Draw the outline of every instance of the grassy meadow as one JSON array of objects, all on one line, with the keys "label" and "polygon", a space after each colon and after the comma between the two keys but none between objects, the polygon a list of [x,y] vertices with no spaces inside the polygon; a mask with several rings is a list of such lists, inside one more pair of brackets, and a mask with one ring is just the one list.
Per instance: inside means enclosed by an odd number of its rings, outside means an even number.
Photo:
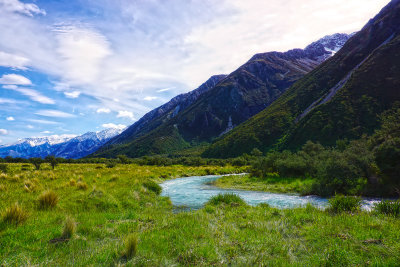
[{"label": "grassy meadow", "polygon": [[308,178],[285,178],[281,177],[277,174],[271,173],[268,177],[264,178],[254,177],[248,174],[244,175],[239,175],[225,176],[220,178],[213,182],[213,185],[221,188],[232,189],[238,189],[256,191],[270,192],[277,193],[287,193],[306,194],[310,191],[312,186],[316,179]]},{"label": "grassy meadow", "polygon": [[212,265],[221,266],[231,265],[238,266],[260,265],[281,266],[343,266],[352,265],[397,266],[400,261],[400,219],[393,216],[360,211],[338,212],[323,211],[310,206],[293,209],[281,210],[262,205],[251,207],[236,198],[214,198],[203,209],[190,212],[175,213],[169,198],[159,196],[159,187],[155,184],[167,179],[196,175],[235,173],[243,172],[245,167],[194,167],[176,166],[160,167],[129,164],[107,168],[102,164],[60,164],[53,171],[49,165],[42,165],[42,170],[36,171],[31,165],[9,164],[8,171],[0,174],[0,266],[176,266],[193,265],[208,266]]}]

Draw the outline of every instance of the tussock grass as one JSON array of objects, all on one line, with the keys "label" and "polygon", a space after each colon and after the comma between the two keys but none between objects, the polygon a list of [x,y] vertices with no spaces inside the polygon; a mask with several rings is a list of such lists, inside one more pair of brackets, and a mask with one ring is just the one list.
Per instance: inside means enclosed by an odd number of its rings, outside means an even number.
[{"label": "tussock grass", "polygon": [[64,223],[62,235],[61,237],[64,239],[71,239],[75,233],[76,231],[76,223],[74,219],[72,217],[68,216],[65,221]]},{"label": "tussock grass", "polygon": [[85,182],[79,181],[76,183],[77,188],[81,190],[87,190],[88,188],[88,186]]},{"label": "tussock grass", "polygon": [[155,182],[151,180],[144,182],[143,185],[144,187],[153,192],[157,194],[158,195],[160,195],[162,191],[162,187],[158,184]]},{"label": "tussock grass", "polygon": [[73,187],[73,186],[77,186],[75,185],[77,184],[75,179],[70,179],[69,184],[69,185]]},{"label": "tussock grass", "polygon": [[361,204],[361,198],[359,197],[351,196],[337,195],[329,199],[329,203],[330,205],[328,209],[327,210],[334,213],[349,212],[355,212],[360,210]]},{"label": "tussock grass", "polygon": [[219,194],[211,198],[208,202],[208,204],[215,205],[225,204],[230,205],[244,205],[245,203],[243,199],[241,199],[238,195],[229,193],[227,194]]},{"label": "tussock grass", "polygon": [[3,221],[10,224],[20,225],[26,221],[28,217],[28,213],[24,210],[23,210],[21,206],[16,202],[6,209],[2,215]]},{"label": "tussock grass", "polygon": [[388,215],[393,215],[391,216],[399,217],[400,215],[400,200],[395,201],[391,201],[387,200],[388,201],[382,201],[376,204],[375,203],[374,209],[376,212]]},{"label": "tussock grass", "polygon": [[39,207],[42,209],[54,208],[57,204],[59,199],[57,194],[53,191],[52,190],[48,190],[46,191],[41,193],[38,198]]},{"label": "tussock grass", "polygon": [[137,254],[138,240],[137,236],[135,234],[131,234],[125,239],[124,246],[125,244],[124,249],[123,256],[127,258],[127,259],[131,259],[133,257]]}]

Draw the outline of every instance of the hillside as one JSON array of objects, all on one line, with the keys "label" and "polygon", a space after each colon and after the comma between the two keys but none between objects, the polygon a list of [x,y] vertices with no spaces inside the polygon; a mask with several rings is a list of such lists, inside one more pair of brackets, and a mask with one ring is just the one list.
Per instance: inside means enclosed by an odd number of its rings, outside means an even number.
[{"label": "hillside", "polygon": [[390,108],[396,101],[400,101],[400,1],[395,0],[388,5],[359,32],[352,37],[338,53],[298,82],[269,107],[218,140],[205,151],[203,155],[209,157],[229,157],[248,153],[254,148],[258,148],[265,152],[271,149],[297,149],[308,140],[328,145],[334,145],[336,140],[346,138],[351,139],[358,138],[362,135],[372,133],[379,125],[378,115]]},{"label": "hillside", "polygon": [[[308,46],[304,49],[296,49],[285,52],[273,52],[258,54],[254,56],[246,63],[234,72],[220,80],[215,86],[202,94],[184,110],[179,109],[180,113],[172,113],[176,116],[167,115],[148,124],[153,126],[142,129],[135,124],[98,151],[94,156],[107,157],[112,157],[122,153],[134,157],[151,154],[165,154],[206,143],[228,132],[241,123],[263,110],[276,100],[294,83],[323,62],[341,48],[348,39],[350,35],[342,34],[327,36]],[[151,114],[158,113],[152,110]],[[170,109],[169,114],[174,109]]]}]

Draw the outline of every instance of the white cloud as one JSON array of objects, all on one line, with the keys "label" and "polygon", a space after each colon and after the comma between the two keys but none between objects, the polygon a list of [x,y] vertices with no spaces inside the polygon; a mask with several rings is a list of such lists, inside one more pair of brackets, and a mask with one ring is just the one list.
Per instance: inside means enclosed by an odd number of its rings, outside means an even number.
[{"label": "white cloud", "polygon": [[71,92],[64,92],[64,94],[67,98],[71,98],[74,99],[79,97],[81,93],[80,91],[73,91]]},{"label": "white cloud", "polygon": [[38,14],[39,15],[46,15],[46,14],[45,10],[40,9],[37,5],[30,3],[23,3],[17,0],[0,0],[0,7],[6,11],[11,12],[16,12],[24,15],[31,16]]},{"label": "white cloud", "polygon": [[146,96],[144,99],[144,100],[149,101],[151,101],[156,99],[159,97],[150,96]]},{"label": "white cloud", "polygon": [[16,119],[14,117],[10,116],[11,117],[7,117],[6,120],[9,121],[13,121]]},{"label": "white cloud", "polygon": [[30,80],[27,78],[21,75],[15,74],[4,74],[0,79],[0,84],[13,85],[30,85],[32,84]]},{"label": "white cloud", "polygon": [[8,133],[9,132],[5,129],[0,129],[0,135],[7,135]]},{"label": "white cloud", "polygon": [[120,129],[124,129],[128,126],[121,124],[117,124],[119,125],[112,123],[108,123],[106,124],[102,124],[102,127],[105,128],[113,128]]},{"label": "white cloud", "polygon": [[58,122],[46,120],[32,119],[27,120],[34,123],[46,124],[47,125],[52,125],[59,124]]},{"label": "white cloud", "polygon": [[99,108],[99,110],[98,108],[96,112],[99,113],[109,113],[112,111],[110,109],[106,108]]},{"label": "white cloud", "polygon": [[30,129],[34,129],[34,126],[30,125],[27,125],[27,128]]},{"label": "white cloud", "polygon": [[39,92],[35,90],[31,89],[18,87],[14,85],[6,85],[2,87],[6,89],[10,89],[18,92],[24,95],[29,97],[31,100],[44,104],[55,104],[55,101],[43,95]]},{"label": "white cloud", "polygon": [[75,117],[75,115],[68,113],[56,110],[40,110],[35,113],[37,115],[39,115],[48,117],[65,118],[71,118]]},{"label": "white cloud", "polygon": [[53,30],[55,31],[58,44],[57,51],[62,60],[60,63],[65,72],[64,78],[71,83],[80,85],[85,84],[90,84],[96,81],[99,74],[102,61],[106,57],[111,54],[108,41],[103,35],[89,28],[79,27],[71,25],[73,26],[61,26]]},{"label": "white cloud", "polygon": [[160,89],[155,92],[159,93],[169,91],[172,89],[176,88],[174,87],[169,87],[171,88],[166,88]]},{"label": "white cloud", "polygon": [[132,120],[135,120],[133,113],[129,111],[119,111],[117,115],[117,118],[128,118]]},{"label": "white cloud", "polygon": [[27,66],[30,60],[24,57],[0,51],[0,66],[12,68],[17,69],[25,70],[27,69],[26,65]]},{"label": "white cloud", "polygon": [[39,133],[43,134],[51,134],[53,132],[47,131],[43,131]]}]

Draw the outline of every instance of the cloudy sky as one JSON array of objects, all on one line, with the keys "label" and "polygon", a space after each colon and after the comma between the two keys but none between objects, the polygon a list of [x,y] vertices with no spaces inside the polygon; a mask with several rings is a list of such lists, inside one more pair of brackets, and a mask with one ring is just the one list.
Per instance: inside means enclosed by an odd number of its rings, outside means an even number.
[{"label": "cloudy sky", "polygon": [[0,0],[0,144],[10,143],[25,137],[68,134],[80,134],[90,131],[98,131],[106,127],[122,127],[133,123],[148,111],[162,104],[176,95],[196,88],[213,74],[230,73],[250,58],[255,53],[275,50],[284,51],[293,48],[301,48],[326,35],[338,32],[350,33],[358,30],[390,0],[178,0],[32,0],[28,1],[10,0]]}]

